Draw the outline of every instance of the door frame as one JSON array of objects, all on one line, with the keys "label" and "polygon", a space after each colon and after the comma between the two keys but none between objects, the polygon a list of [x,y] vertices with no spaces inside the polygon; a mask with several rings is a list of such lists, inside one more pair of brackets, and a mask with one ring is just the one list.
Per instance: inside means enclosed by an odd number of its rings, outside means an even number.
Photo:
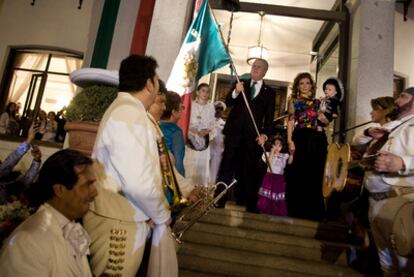
[{"label": "door frame", "polygon": [[[348,9],[346,6],[346,0],[337,0],[334,4],[331,10],[325,10],[276,5],[265,4],[244,2],[239,3],[240,7],[239,11],[243,12],[256,13],[259,11],[263,11],[269,15],[273,15],[319,20],[325,21],[318,32],[313,42],[312,51],[318,53],[323,42],[327,37],[335,24],[339,23],[339,29],[338,38],[333,41],[338,41],[339,51],[338,66],[339,64],[338,78],[341,79],[345,87],[349,87],[349,41],[350,19],[350,14]],[[339,117],[339,123],[334,126],[335,130],[343,130],[346,128],[347,108],[347,92],[345,91],[342,107]],[[209,0],[210,7],[213,9],[226,9],[222,0]],[[338,137],[339,142],[345,142],[345,136],[341,131]],[[328,49],[334,50],[334,45],[329,45]],[[321,65],[317,63],[316,75]],[[323,53],[328,55],[331,53]]]}]

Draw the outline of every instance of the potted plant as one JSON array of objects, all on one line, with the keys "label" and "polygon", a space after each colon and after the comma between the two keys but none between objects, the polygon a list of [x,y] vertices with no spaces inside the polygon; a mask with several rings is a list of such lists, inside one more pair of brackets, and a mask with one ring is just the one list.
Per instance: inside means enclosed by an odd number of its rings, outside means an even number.
[{"label": "potted plant", "polygon": [[108,107],[113,101],[116,98],[118,90],[116,87],[103,85],[92,85],[84,88],[72,98],[65,115],[67,122],[65,126],[66,131],[69,133],[69,148],[77,150],[89,155],[91,155],[100,121],[104,113]]}]

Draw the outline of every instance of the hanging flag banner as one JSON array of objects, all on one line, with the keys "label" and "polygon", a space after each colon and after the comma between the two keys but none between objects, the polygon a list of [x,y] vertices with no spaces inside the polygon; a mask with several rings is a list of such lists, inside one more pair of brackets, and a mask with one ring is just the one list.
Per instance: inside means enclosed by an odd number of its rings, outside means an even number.
[{"label": "hanging flag banner", "polygon": [[[196,83],[201,77],[218,69],[230,63],[231,60],[227,52],[220,35],[218,27],[213,18],[207,0],[204,0],[197,15],[190,27],[187,33],[179,53],[176,59],[170,75],[166,84],[168,90],[176,91],[181,97],[194,91]],[[183,130],[185,137],[187,133],[191,102],[187,96],[183,101],[185,109],[181,122],[178,123]]]},{"label": "hanging flag banner", "polygon": [[178,55],[167,83],[167,88],[180,94],[191,93],[194,89],[195,83],[203,76],[230,63],[230,58],[226,50],[222,40],[217,26],[212,16],[207,0],[204,0],[196,17],[187,33],[183,44]]}]

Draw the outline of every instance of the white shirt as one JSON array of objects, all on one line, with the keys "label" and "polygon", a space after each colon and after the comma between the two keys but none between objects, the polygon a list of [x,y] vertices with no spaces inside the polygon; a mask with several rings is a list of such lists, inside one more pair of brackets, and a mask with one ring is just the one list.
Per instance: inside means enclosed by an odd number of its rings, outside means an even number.
[{"label": "white shirt", "polygon": [[369,143],[374,139],[370,136],[367,136],[363,133],[365,129],[372,128],[382,128],[386,129],[390,131],[401,123],[401,121],[397,120],[396,120],[385,123],[382,127],[380,124],[376,123],[372,123],[362,129],[357,134],[356,133],[352,139],[352,145],[359,145],[357,146],[364,145]]},{"label": "white shirt", "polygon": [[[200,104],[193,100],[191,108],[190,123],[189,122],[190,127],[199,130],[207,129],[211,131],[214,131],[215,123],[215,109],[213,104],[211,103]],[[210,132],[210,141],[215,133]]]},{"label": "white shirt", "polygon": [[[45,206],[50,209],[50,211],[53,215],[53,216],[56,220],[60,228],[63,230],[64,227],[71,222],[70,220],[48,203],[44,203],[44,207]],[[73,256],[79,269],[83,274],[82,276],[86,276],[87,275],[84,271],[83,262],[82,263],[83,256],[81,256],[77,255],[69,242],[67,242],[69,246],[70,249],[73,249],[73,252],[69,255]]]},{"label": "white shirt", "polygon": [[[272,171],[272,173],[277,174],[283,175],[284,174],[284,170],[286,166],[287,161],[289,158],[289,154],[287,153],[280,153],[272,157],[270,156],[270,152],[267,152],[267,153]],[[265,163],[266,161],[265,154],[262,155],[262,159]]]},{"label": "white shirt", "polygon": [[0,276],[5,277],[23,276],[27,277],[44,276],[86,277],[92,276],[86,255],[78,256],[74,255],[72,245],[64,238],[64,232],[62,228],[70,222],[64,215],[45,202],[37,211],[18,226],[9,238],[4,244],[0,252]]},{"label": "white shirt", "polygon": [[373,171],[367,171],[365,174],[365,185],[369,192],[382,192],[391,190],[394,187],[414,187],[414,115],[410,115],[400,119],[402,125],[395,129],[391,132],[387,141],[381,150],[390,152],[401,157],[406,167],[404,172],[399,172],[396,174],[380,173]]}]

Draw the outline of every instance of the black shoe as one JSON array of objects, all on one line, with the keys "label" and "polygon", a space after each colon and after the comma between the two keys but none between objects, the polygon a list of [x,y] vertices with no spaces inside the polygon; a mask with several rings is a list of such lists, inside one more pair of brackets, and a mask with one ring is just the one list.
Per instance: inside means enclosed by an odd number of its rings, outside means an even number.
[{"label": "black shoe", "polygon": [[259,214],[260,212],[256,207],[254,208],[250,207],[246,207],[246,210],[247,212]]}]

